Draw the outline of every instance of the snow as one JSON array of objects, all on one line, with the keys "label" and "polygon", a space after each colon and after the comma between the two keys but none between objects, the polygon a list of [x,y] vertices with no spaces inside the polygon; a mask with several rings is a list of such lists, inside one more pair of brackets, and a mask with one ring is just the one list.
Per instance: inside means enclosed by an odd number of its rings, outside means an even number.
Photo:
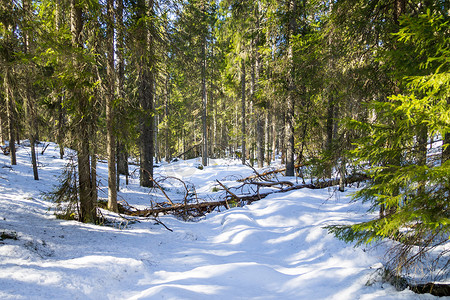
[{"label": "snow", "polygon": [[[355,190],[351,188],[345,193],[336,193],[334,189],[312,190],[306,189],[272,195],[251,205],[209,214],[195,222],[186,222],[173,216],[161,216],[159,220],[174,232],[169,231],[153,220],[140,219],[136,222],[118,222],[113,226],[100,226],[56,219],[54,215],[54,206],[43,194],[54,189],[66,160],[59,160],[59,148],[51,143],[42,156],[39,152],[39,181],[33,180],[29,147],[19,146],[17,154],[18,165],[10,167],[9,156],[0,155],[0,232],[18,237],[0,240],[0,299],[435,299],[430,295],[418,295],[408,290],[398,291],[388,284],[382,282],[379,276],[383,253],[373,248],[357,248],[336,239],[322,228],[327,225],[349,223],[368,218],[365,207],[358,203],[349,203],[349,194]],[[229,185],[237,178],[250,175],[253,171],[233,160],[210,160],[211,165],[200,171],[197,167],[200,160],[180,161],[155,168],[156,175],[175,176],[193,185],[202,199],[215,199],[222,194],[213,191],[217,179]],[[155,192],[138,186],[138,178],[131,178],[129,186],[121,186],[120,197],[135,207],[149,207],[151,199],[164,199]],[[167,181],[167,194],[174,198],[183,198],[183,191],[175,181]],[[107,184],[107,164],[99,163],[98,171],[101,184]],[[99,195],[105,198],[107,188],[103,186]]]}]

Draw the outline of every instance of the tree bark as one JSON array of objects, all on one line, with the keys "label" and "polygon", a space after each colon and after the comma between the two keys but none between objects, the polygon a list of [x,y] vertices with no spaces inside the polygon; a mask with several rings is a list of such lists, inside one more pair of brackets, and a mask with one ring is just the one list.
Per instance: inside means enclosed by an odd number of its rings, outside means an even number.
[{"label": "tree bark", "polygon": [[245,64],[244,60],[242,60],[241,65],[241,105],[242,113],[241,117],[242,117],[241,139],[242,147],[242,151],[241,156],[242,164],[245,165],[246,161],[246,102],[245,97],[246,91],[246,87],[245,76],[246,78],[245,69]]},{"label": "tree bark", "polygon": [[[24,101],[25,113],[28,124],[28,131],[31,150],[32,165],[34,180],[39,180],[36,152],[35,146],[37,133],[38,128],[36,120],[36,116],[34,108],[34,96],[31,87],[31,83],[28,77],[25,81],[25,94]],[[32,39],[30,36],[30,31],[27,27],[23,29],[24,45],[24,54],[27,55],[29,54],[31,45],[30,44]],[[26,20],[31,17],[31,0],[24,0],[23,3],[24,12],[26,16]],[[27,21],[24,26],[28,27]]]},{"label": "tree bark", "polygon": [[116,157],[116,143],[113,129],[114,127],[114,107],[113,109],[114,95],[115,76],[114,67],[114,0],[107,0],[107,26],[106,39],[107,61],[107,85],[106,92],[107,90],[106,101],[106,124],[107,146],[108,168],[108,202],[107,206],[110,211],[118,212],[117,198]]},{"label": "tree bark", "polygon": [[7,108],[8,127],[9,135],[9,139],[10,155],[11,165],[17,165],[16,157],[15,136],[15,102],[13,98],[10,83],[10,68],[8,65],[5,69],[4,78],[4,85]]},{"label": "tree bark", "polygon": [[[138,97],[141,109],[143,113],[141,117],[140,154],[140,185],[144,187],[152,187],[154,182],[150,179],[153,177],[153,158],[154,154],[153,127],[153,79],[154,81],[153,73],[154,59],[153,38],[151,33],[145,28],[139,28],[139,36],[142,44],[141,45],[138,68],[140,75],[139,90]],[[145,18],[148,11],[152,17],[154,13],[154,4],[153,0],[150,0],[147,7],[145,0],[140,0],[137,2],[138,8],[138,19]]]},{"label": "tree bark", "polygon": [[265,153],[266,164],[269,166],[270,166],[271,160],[271,156],[270,152],[271,148],[270,141],[270,117],[268,108],[266,108],[265,113],[265,134],[264,138],[265,150],[266,155]]},{"label": "tree bark", "polygon": [[[201,84],[202,96],[202,134],[203,138],[202,147],[202,164],[207,167],[208,163],[208,146],[207,123],[207,102],[206,79],[206,49],[207,45],[206,36],[206,28],[202,38],[202,49],[201,74],[202,80]],[[202,9],[205,18],[206,10],[204,2]]]},{"label": "tree bark", "polygon": [[[124,24],[123,19],[124,9],[123,0],[116,0],[117,6],[116,11],[117,37],[116,41],[117,73],[117,94],[119,98],[124,99],[125,95],[123,90],[125,79],[125,67],[123,50],[124,48]],[[128,186],[128,153],[126,148],[123,142],[120,139],[117,143],[116,157],[117,165],[116,175],[117,179],[117,190],[119,190],[120,182],[120,174],[125,175],[126,177],[126,183]]]},{"label": "tree bark", "polygon": [[295,66],[293,54],[292,38],[295,33],[296,29],[296,23],[295,19],[296,7],[295,1],[292,3],[290,0],[288,10],[290,15],[288,27],[288,36],[287,40],[288,46],[288,54],[289,68],[287,76],[288,86],[286,106],[286,131],[285,135],[286,151],[286,176],[294,176],[294,88],[295,90],[294,82]]},{"label": "tree bark", "polygon": [[[88,119],[89,110],[87,98],[82,93],[79,87],[75,86],[72,91],[73,97],[77,102],[77,113],[80,120],[77,124],[77,138],[78,142],[77,151],[79,186],[80,216],[80,221],[88,223],[95,223],[97,219],[95,202],[93,200],[92,195],[90,159],[90,145],[89,147],[90,133]],[[75,48],[82,48],[81,34],[83,25],[82,20],[82,12],[81,3],[77,0],[71,0],[70,3],[71,15],[70,13],[72,45]],[[74,67],[78,68],[78,62],[76,56],[74,55],[73,60]]]},{"label": "tree bark", "polygon": [[170,162],[171,158],[169,139],[170,139],[169,117],[169,99],[168,80],[169,74],[166,74],[165,87],[164,108],[164,117],[165,125],[164,127],[165,139],[164,143],[165,159],[166,162]]},{"label": "tree bark", "polygon": [[[5,135],[6,131],[5,128],[6,126],[4,121],[5,117],[2,110],[1,112],[0,110],[0,144],[3,145],[5,140]],[[7,104],[3,102],[3,99],[0,99],[0,104],[5,107],[6,107]]]},{"label": "tree bark", "polygon": [[332,152],[333,140],[333,129],[334,107],[334,102],[333,98],[329,95],[328,98],[327,116],[326,123],[326,135],[325,148],[325,152],[328,157],[328,161],[326,163],[325,174],[324,174],[327,178],[331,178],[332,176],[332,164],[330,156]]}]

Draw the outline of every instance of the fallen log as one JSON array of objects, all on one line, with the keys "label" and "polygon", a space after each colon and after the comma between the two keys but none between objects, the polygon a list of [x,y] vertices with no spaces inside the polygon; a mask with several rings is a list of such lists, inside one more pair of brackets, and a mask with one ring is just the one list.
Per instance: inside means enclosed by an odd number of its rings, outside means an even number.
[{"label": "fallen log", "polygon": [[[304,188],[313,189],[320,189],[334,186],[339,184],[339,179],[309,184],[293,185],[289,187],[264,193],[259,193],[248,195],[237,195],[224,185],[221,182],[217,181],[222,188],[228,193],[224,200],[186,204],[177,203],[170,206],[150,208],[142,210],[128,211],[126,213],[132,216],[148,217],[151,216],[156,217],[161,213],[185,213],[186,211],[197,210],[201,212],[204,211],[211,211],[218,207],[223,206],[228,209],[231,201],[238,203],[239,205],[248,204],[259,200],[276,193],[283,193]],[[364,181],[370,178],[363,174],[356,174],[346,178],[346,183],[352,183]]]},{"label": "fallen log", "polygon": [[408,287],[414,292],[418,294],[422,294],[429,293],[435,296],[442,297],[446,296],[450,296],[450,285],[448,284],[431,283],[428,283],[424,284],[408,284]]},{"label": "fallen log", "polygon": [[275,182],[254,182],[248,183],[261,187],[274,187],[279,185],[282,186],[284,185],[289,186],[294,186],[294,184],[292,182],[288,181],[277,181]]},{"label": "fallen log", "polygon": [[167,213],[175,213],[179,212],[179,213],[194,209],[199,209],[202,211],[207,210],[211,211],[217,207],[222,206],[228,206],[228,200],[220,200],[222,201],[203,202],[191,204],[175,204],[171,206],[165,207],[150,208],[148,209],[132,211],[130,210],[126,210],[125,213],[132,216],[147,217],[153,216],[155,217],[162,213],[166,214]]}]

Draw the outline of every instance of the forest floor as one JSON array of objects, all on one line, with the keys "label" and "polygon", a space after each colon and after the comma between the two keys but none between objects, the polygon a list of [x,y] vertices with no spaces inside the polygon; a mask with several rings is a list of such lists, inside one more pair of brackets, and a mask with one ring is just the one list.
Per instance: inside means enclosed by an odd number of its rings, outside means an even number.
[{"label": "forest floor", "polygon": [[[54,190],[66,161],[59,159],[59,151],[56,145],[50,144],[43,154],[39,153],[39,181],[33,180],[30,158],[30,148],[23,145],[18,148],[18,165],[10,167],[9,156],[0,155],[0,299],[7,299],[424,299],[435,299],[430,295],[418,295],[409,290],[399,291],[381,279],[381,267],[384,260],[383,246],[358,248],[340,241],[328,234],[325,225],[350,223],[370,218],[366,211],[368,207],[358,203],[350,203],[350,195],[355,189],[349,187],[345,193],[336,192],[335,188],[316,190],[305,189],[271,195],[250,205],[214,212],[189,222],[169,214],[158,218],[170,231],[154,220],[141,218],[127,223],[120,218],[111,226],[100,226],[56,219],[54,205],[43,195]],[[168,175],[175,176],[195,186],[200,199],[213,200],[224,194],[217,189],[216,179],[230,185],[235,179],[252,174],[252,170],[235,160],[211,160],[210,165],[200,170],[198,159],[167,164],[155,169],[155,176]],[[134,207],[143,208],[150,206],[150,201],[165,201],[158,192],[139,187],[139,179],[133,175],[127,187],[122,179],[119,196]],[[98,170],[101,188],[98,197],[107,198],[107,164],[99,161]],[[168,180],[164,189],[172,199],[183,198],[183,193],[179,186]],[[129,166],[132,174],[137,175],[136,166]],[[41,143],[37,150],[44,149]],[[104,211],[105,215],[114,216]]]}]

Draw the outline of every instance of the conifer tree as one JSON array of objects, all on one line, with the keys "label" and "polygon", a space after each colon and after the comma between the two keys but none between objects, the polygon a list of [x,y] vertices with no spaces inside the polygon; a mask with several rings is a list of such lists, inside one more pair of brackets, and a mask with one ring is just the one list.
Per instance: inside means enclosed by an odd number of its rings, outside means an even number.
[{"label": "conifer tree", "polygon": [[[395,57],[406,56],[421,68],[407,68],[420,74],[412,73],[406,77],[407,84],[404,93],[393,95],[386,101],[373,102],[370,106],[377,114],[377,119],[373,122],[352,121],[353,127],[366,131],[367,137],[359,140],[352,154],[359,158],[359,162],[369,162],[368,175],[373,179],[367,186],[355,194],[355,198],[365,201],[371,201],[373,210],[383,207],[384,211],[378,218],[354,225],[329,227],[331,231],[344,240],[354,241],[358,244],[373,242],[387,237],[400,243],[392,248],[390,268],[397,272],[417,267],[429,268],[420,264],[429,251],[446,242],[450,229],[448,200],[449,188],[448,180],[449,164],[447,160],[437,163],[423,156],[423,149],[433,135],[445,136],[450,130],[448,116],[450,112],[447,102],[450,93],[449,84],[450,79],[448,22],[443,15],[429,11],[416,15],[400,18],[401,29],[396,35],[400,43],[398,48],[394,50]],[[420,136],[424,127],[428,129],[425,139]],[[391,165],[394,160],[399,162]],[[445,255],[438,258],[445,259]],[[444,144],[442,150],[448,145]]]}]

